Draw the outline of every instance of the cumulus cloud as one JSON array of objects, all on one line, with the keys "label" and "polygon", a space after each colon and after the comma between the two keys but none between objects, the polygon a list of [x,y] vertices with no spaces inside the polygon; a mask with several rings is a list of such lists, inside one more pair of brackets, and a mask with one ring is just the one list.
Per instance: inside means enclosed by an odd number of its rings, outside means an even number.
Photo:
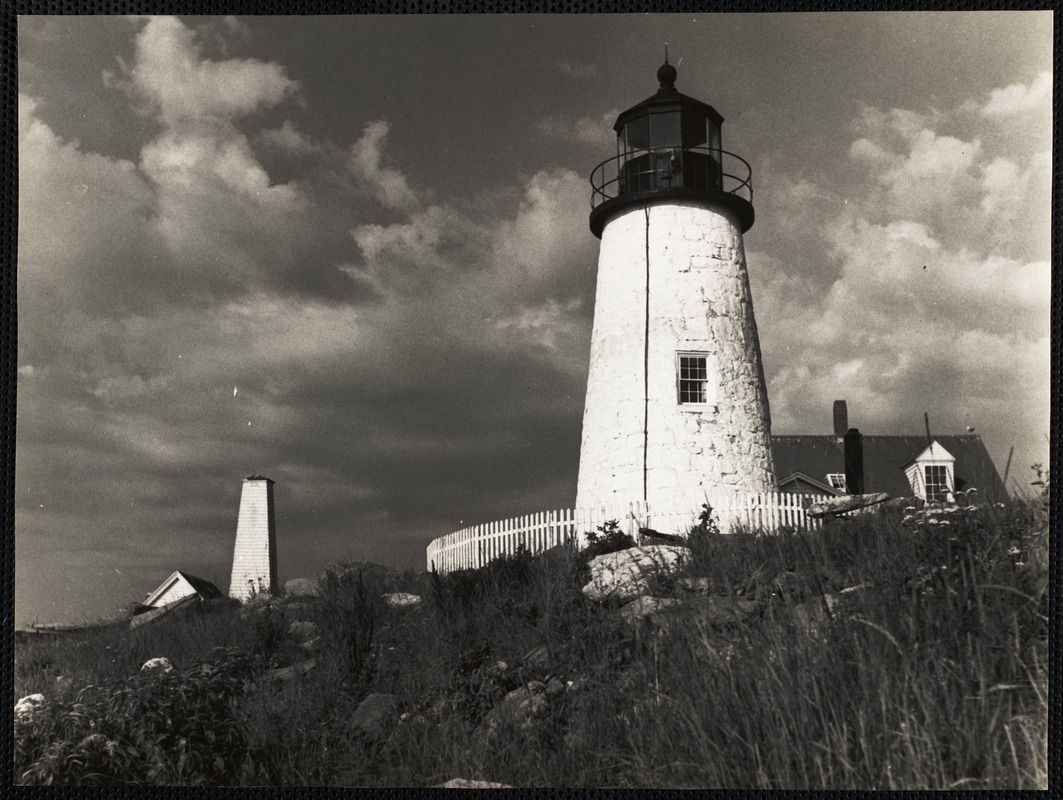
[{"label": "cumulus cloud", "polygon": [[1038,74],[1029,85],[1017,83],[992,91],[988,100],[980,109],[982,116],[990,118],[1003,118],[1010,117],[1045,106],[1050,100],[1052,92],[1052,75],[1048,70]]},{"label": "cumulus cloud", "polygon": [[[371,121],[351,145],[317,141],[284,115],[299,89],[279,65],[239,58],[208,61],[198,43],[201,31],[179,21],[150,18],[137,23],[136,58],[122,75],[123,89],[154,116],[135,161],[101,156],[59,136],[41,120],[32,96],[20,103],[20,323],[19,438],[20,536],[35,541],[40,564],[53,552],[111,552],[134,531],[166,531],[223,565],[227,562],[240,476],[260,470],[278,481],[284,524],[297,524],[303,545],[280,555],[297,575],[349,553],[399,561],[422,558],[424,542],[462,517],[482,518],[538,508],[545,492],[559,506],[573,487],[591,311],[583,301],[593,283],[594,241],[586,232],[586,181],[568,169],[536,172],[487,197],[434,198],[390,164],[387,120]],[[122,560],[173,570],[174,548],[124,548]],[[277,182],[259,155],[306,161],[298,181]],[[344,540],[354,530],[372,531],[384,552],[369,553],[370,542]],[[69,531],[79,517],[94,519],[93,532]]]},{"label": "cumulus cloud", "polygon": [[193,31],[175,17],[149,17],[136,39],[136,65],[128,77],[131,86],[138,91],[156,108],[163,122],[171,128],[189,120],[196,126],[206,118],[235,119],[275,105],[297,90],[297,83],[287,78],[281,65],[249,59],[232,59],[213,61],[203,58]]},{"label": "cumulus cloud", "polygon": [[617,109],[612,109],[598,117],[582,116],[576,119],[566,119],[554,116],[548,117],[540,121],[539,126],[540,131],[550,137],[556,139],[579,142],[585,144],[599,146],[615,137],[612,127],[619,113]]},{"label": "cumulus cloud", "polygon": [[[855,121],[848,154],[865,188],[848,196],[832,217],[809,215],[810,197],[830,198],[837,190],[809,179],[781,184],[772,212],[786,231],[787,219],[812,228],[830,268],[809,271],[784,250],[751,251],[751,269],[776,432],[827,430],[832,399],[847,398],[854,423],[867,433],[911,432],[927,410],[938,431],[958,431],[974,423],[996,453],[1012,444],[1035,453],[1048,418],[1050,265],[1045,250],[1049,201],[1044,184],[1051,167],[1045,153],[1023,158],[983,143],[980,137],[942,133],[963,111],[924,114],[906,110],[863,108]],[[815,251],[806,226],[798,252]]]},{"label": "cumulus cloud", "polygon": [[299,131],[292,121],[285,119],[280,127],[264,130],[256,138],[256,143],[274,151],[293,156],[305,156],[314,155],[322,152],[322,146],[303,133]]},{"label": "cumulus cloud", "polygon": [[386,207],[401,211],[410,211],[416,209],[420,203],[419,198],[409,186],[405,177],[399,170],[384,166],[384,148],[389,128],[388,122],[378,119],[368,124],[359,140],[352,145],[349,156],[349,167],[352,175],[372,192],[374,197]]}]

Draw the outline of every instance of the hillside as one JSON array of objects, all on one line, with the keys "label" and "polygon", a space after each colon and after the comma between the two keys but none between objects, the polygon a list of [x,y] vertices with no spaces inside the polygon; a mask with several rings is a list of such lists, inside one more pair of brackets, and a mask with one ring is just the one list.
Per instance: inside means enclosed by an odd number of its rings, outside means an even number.
[{"label": "hillside", "polygon": [[973,509],[951,508],[899,516],[872,514],[829,522],[817,532],[719,535],[709,525],[693,531],[679,568],[650,575],[637,602],[586,597],[590,556],[628,544],[616,531],[600,530],[589,553],[560,547],[537,557],[521,552],[473,573],[402,575],[375,565],[335,565],[321,576],[318,596],[256,599],[242,606],[221,602],[129,631],[126,626],[19,643],[16,653],[16,783],[433,786],[458,778],[514,786],[940,789],[1047,788],[1048,538],[1046,504],[1035,502]]}]

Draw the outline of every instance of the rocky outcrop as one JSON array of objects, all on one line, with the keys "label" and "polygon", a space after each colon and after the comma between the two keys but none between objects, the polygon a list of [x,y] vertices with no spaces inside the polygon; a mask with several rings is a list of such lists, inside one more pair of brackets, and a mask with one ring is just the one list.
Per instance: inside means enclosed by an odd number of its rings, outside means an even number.
[{"label": "rocky outcrop", "polygon": [[371,736],[378,736],[382,734],[387,723],[397,717],[398,696],[388,694],[374,693],[367,696],[356,708],[351,719],[352,726]]},{"label": "rocky outcrop", "polygon": [[672,598],[661,598],[649,596],[642,596],[622,607],[619,613],[621,619],[630,624],[634,624],[646,619],[667,608],[679,604],[679,600]]},{"label": "rocky outcrop", "polygon": [[421,596],[403,592],[395,592],[393,593],[384,593],[383,599],[386,606],[394,609],[411,608],[419,606],[424,602]]},{"label": "rocky outcrop", "polygon": [[321,595],[320,584],[317,579],[299,578],[295,578],[285,582],[285,592],[288,597],[296,598],[307,597],[316,597]]},{"label": "rocky outcrop", "polygon": [[689,548],[669,545],[657,545],[631,548],[595,557],[590,563],[591,581],[581,590],[588,599],[599,601],[611,600],[623,602],[645,595],[652,595],[655,583],[661,579],[675,574],[689,558]]}]

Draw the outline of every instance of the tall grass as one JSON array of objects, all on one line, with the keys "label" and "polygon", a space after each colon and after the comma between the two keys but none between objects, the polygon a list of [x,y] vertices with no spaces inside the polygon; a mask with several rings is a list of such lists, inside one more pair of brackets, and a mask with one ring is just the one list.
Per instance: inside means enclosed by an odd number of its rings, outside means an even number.
[{"label": "tall grass", "polygon": [[[1040,503],[972,511],[932,510],[909,520],[875,514],[834,522],[818,532],[718,535],[707,525],[691,537],[690,575],[706,577],[715,603],[743,602],[754,611],[741,622],[712,614],[690,596],[661,619],[633,625],[582,595],[587,556],[562,547],[536,557],[521,551],[478,570],[441,576],[403,576],[403,588],[425,595],[423,608],[406,611],[385,608],[377,576],[357,569],[326,576],[321,600],[177,619],[137,629],[23,645],[16,655],[16,697],[41,691],[48,701],[34,729],[38,738],[85,735],[58,724],[88,684],[117,687],[152,679],[136,676],[144,659],[165,655],[191,676],[217,645],[240,650],[256,668],[256,676],[227,699],[242,739],[220,782],[255,785],[432,785],[458,776],[521,786],[937,789],[1043,788],[1047,787],[1047,517]],[[355,708],[371,691],[397,695],[401,714],[380,737],[367,735],[350,723]],[[499,716],[498,707],[511,691],[549,686],[533,719]],[[262,683],[263,671],[313,655],[316,669],[285,683]],[[291,622],[314,623],[321,641],[309,652],[291,635]],[[65,782],[109,782],[68,769],[60,774]],[[21,770],[15,779],[38,783],[43,774]],[[106,705],[86,707],[78,713],[106,715]],[[206,782],[206,772],[180,780]]]}]

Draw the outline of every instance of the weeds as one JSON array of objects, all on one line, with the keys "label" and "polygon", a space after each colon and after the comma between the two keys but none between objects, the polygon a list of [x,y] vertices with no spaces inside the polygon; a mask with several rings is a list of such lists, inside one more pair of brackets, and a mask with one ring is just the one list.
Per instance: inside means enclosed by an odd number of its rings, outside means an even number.
[{"label": "weeds", "polygon": [[[379,601],[389,579],[361,566],[338,566],[322,578],[322,597],[258,612],[240,610],[21,646],[16,659],[16,696],[25,698],[16,718],[16,780],[23,783],[123,784],[432,785],[459,776],[522,786],[697,788],[1042,789],[1047,787],[1048,527],[1042,500],[981,509],[966,496],[956,512],[928,505],[906,522],[875,513],[826,523],[821,530],[718,535],[707,506],[692,532],[688,577],[701,577],[712,602],[742,603],[754,611],[742,621],[721,623],[684,598],[668,628],[633,626],[581,594],[588,556],[563,547],[536,556],[521,550],[478,571],[425,576],[426,603],[418,610],[390,610]],[[377,738],[351,727],[353,711],[370,691],[395,694],[400,710]],[[309,647],[317,666],[287,683],[266,685],[255,678],[265,667],[305,654]],[[603,553],[631,545],[617,526],[604,526],[587,538]],[[529,693],[531,717],[505,716],[503,699],[517,688]],[[178,667],[171,674],[139,673],[143,661],[165,655]]]}]

